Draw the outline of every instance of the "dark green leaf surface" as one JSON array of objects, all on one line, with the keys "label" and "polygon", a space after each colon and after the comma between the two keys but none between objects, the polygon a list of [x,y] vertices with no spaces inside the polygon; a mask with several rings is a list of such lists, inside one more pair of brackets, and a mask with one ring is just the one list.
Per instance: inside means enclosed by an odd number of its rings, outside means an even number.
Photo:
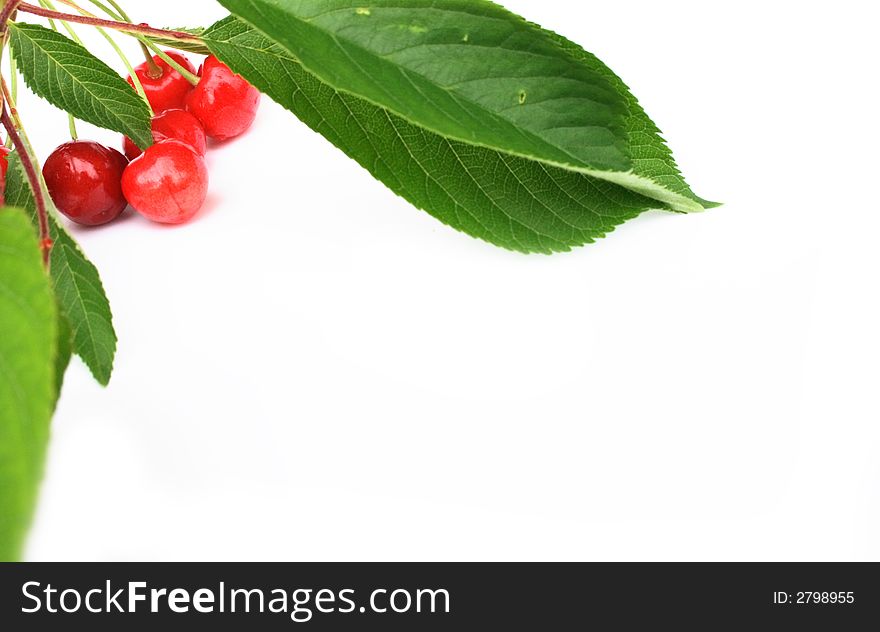
[{"label": "dark green leaf surface", "polygon": [[664,205],[616,185],[572,171],[442,137],[416,125],[368,101],[335,90],[306,71],[289,52],[256,29],[233,17],[213,26],[204,35],[206,42],[215,54],[274,99],[328,139],[395,192],[448,225],[489,242],[515,251],[550,253],[589,243],[613,230],[618,225],[648,209]]},{"label": "dark green leaf surface", "polygon": [[[678,196],[692,200],[705,209],[720,206],[716,203],[707,201],[695,195],[684,179],[672,155],[657,126],[650,118],[626,85],[615,73],[596,57],[578,45],[555,33],[544,31],[570,54],[577,59],[607,77],[626,99],[629,111],[625,124],[627,139],[631,153],[633,170],[635,174],[654,183]],[[657,196],[660,200],[666,196],[660,191]],[[674,198],[669,202],[675,206]]]},{"label": "dark green leaf surface", "polygon": [[477,0],[382,0],[365,3],[348,0],[220,0],[223,5],[271,37],[298,59],[309,72],[337,90],[356,95],[443,137],[557,165],[590,171],[627,171],[631,165],[624,129],[626,103],[606,77],[566,54],[547,34],[494,3]]},{"label": "dark green leaf surface", "polygon": [[72,328],[74,350],[88,365],[97,381],[103,385],[107,385],[112,374],[117,342],[109,304],[97,269],[82,253],[66,232],[62,232],[56,225],[56,242],[51,256],[52,276],[59,303]]},{"label": "dark green leaf surface", "polygon": [[640,137],[639,132],[657,133],[624,84],[599,61],[560,37],[526,21],[489,0],[378,0],[366,3],[355,0],[220,0],[221,4],[286,50],[316,79],[342,93],[360,98],[422,129],[450,141],[461,142],[605,180],[659,201],[662,207],[681,212],[702,211],[706,207],[678,177],[668,189],[669,168],[678,173],[668,152],[657,154],[656,140]]},{"label": "dark green leaf surface", "polygon": [[56,398],[56,361],[57,313],[49,279],[42,266],[38,242],[31,222],[23,211],[3,207],[0,211],[0,562],[18,559],[33,511],[42,474],[51,416]]},{"label": "dark green leaf surface", "polygon": [[70,113],[77,118],[126,135],[142,149],[153,143],[150,125],[151,114],[146,104],[122,77],[80,45],[60,34],[38,25],[18,23],[9,23],[10,45],[26,83],[34,92],[56,106]]},{"label": "dark green leaf surface", "polygon": [[[108,384],[112,373],[117,343],[110,307],[97,269],[85,256],[73,239],[55,220],[50,217],[51,235],[55,243],[51,257],[51,274],[60,309],[71,328],[73,351],[83,359],[98,382],[104,385]],[[7,189],[7,203],[26,209],[33,214],[35,210],[33,198],[19,158],[14,152],[9,158]]]}]

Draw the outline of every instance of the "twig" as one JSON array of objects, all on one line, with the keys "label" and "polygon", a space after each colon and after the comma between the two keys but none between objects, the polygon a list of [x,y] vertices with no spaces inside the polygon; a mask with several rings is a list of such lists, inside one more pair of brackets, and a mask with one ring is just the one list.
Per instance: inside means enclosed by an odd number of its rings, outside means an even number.
[{"label": "twig", "polygon": [[10,116],[5,95],[0,108],[0,120],[8,135],[12,140],[24,168],[34,197],[40,232],[40,245],[44,265],[48,270],[50,263],[50,254],[52,247],[48,215],[40,179],[35,169],[33,160],[19,134],[13,121]]},{"label": "twig", "polygon": [[153,37],[198,43],[202,41],[198,36],[185,32],[154,28],[144,24],[132,24],[128,23],[76,15],[68,13],[44,9],[40,7],[25,3],[21,3],[18,7],[19,11],[42,17],[82,24],[101,27]]},{"label": "twig", "polygon": [[0,35],[5,36],[7,29],[7,25],[10,18],[19,7],[21,0],[7,0],[6,4],[4,4],[2,10],[0,10]]}]

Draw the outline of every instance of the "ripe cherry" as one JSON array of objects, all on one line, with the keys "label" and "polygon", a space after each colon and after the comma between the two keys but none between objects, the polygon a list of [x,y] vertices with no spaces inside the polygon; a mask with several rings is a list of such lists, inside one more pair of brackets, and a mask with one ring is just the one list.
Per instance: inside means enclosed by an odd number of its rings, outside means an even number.
[{"label": "ripe cherry", "polygon": [[130,163],[122,177],[122,190],[133,208],[152,221],[167,224],[179,224],[187,222],[197,214],[206,199],[208,186],[208,172],[204,159],[185,144],[176,140],[165,140],[150,147],[139,157]]},{"label": "ripe cherry", "polygon": [[[200,156],[205,156],[207,152],[207,141],[204,129],[199,121],[187,111],[179,109],[171,109],[153,117],[151,126],[153,138],[156,143],[166,140],[178,140],[188,145]],[[124,137],[123,146],[126,155],[131,161],[141,155],[142,150],[127,137]]]},{"label": "ripe cherry", "polygon": [[8,169],[8,156],[12,150],[4,146],[0,145],[0,175],[2,175],[2,180],[4,183],[7,175]]},{"label": "ripe cherry", "polygon": [[[184,107],[186,98],[193,88],[192,84],[176,70],[169,66],[167,62],[157,55],[152,58],[154,65],[144,62],[135,69],[135,73],[140,80],[152,109],[156,112],[163,112],[169,109],[179,109]],[[191,62],[181,53],[169,51],[165,53],[183,67],[191,72],[195,73],[195,69]],[[134,83],[129,75],[128,81],[134,88]]]},{"label": "ripe cherry", "polygon": [[51,197],[59,211],[75,222],[89,226],[105,224],[117,218],[127,206],[121,187],[121,178],[129,162],[120,152],[91,141],[73,141],[59,146],[46,161],[43,168],[43,174]]},{"label": "ripe cherry", "polygon": [[201,121],[208,136],[220,140],[226,140],[242,134],[249,129],[255,119],[260,100],[260,92],[243,78],[213,56],[208,56],[199,72],[201,78],[199,83],[186,99],[187,110],[193,114]]},{"label": "ripe cherry", "polygon": [[6,180],[8,169],[8,156],[10,152],[10,149],[4,146],[0,146],[0,204],[5,205],[5,198]]}]

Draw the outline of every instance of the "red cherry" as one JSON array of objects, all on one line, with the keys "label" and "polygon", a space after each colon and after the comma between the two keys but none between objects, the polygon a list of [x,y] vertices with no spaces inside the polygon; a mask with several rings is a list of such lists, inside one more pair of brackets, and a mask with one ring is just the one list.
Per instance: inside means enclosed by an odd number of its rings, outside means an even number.
[{"label": "red cherry", "polygon": [[[180,109],[171,109],[153,117],[151,125],[153,138],[156,143],[166,140],[178,140],[188,145],[200,156],[205,156],[207,152],[207,141],[204,129],[199,121],[192,114]],[[137,158],[143,151],[128,138],[124,136],[123,145],[126,156],[131,160]]]},{"label": "red cherry", "polygon": [[8,169],[8,154],[10,153],[10,149],[4,146],[0,146],[0,204],[5,205],[5,196],[6,180]]},{"label": "red cherry", "polygon": [[[148,100],[154,112],[163,112],[169,109],[183,109],[187,95],[192,91],[193,87],[178,71],[169,66],[167,62],[157,55],[152,58],[162,72],[157,76],[152,76],[149,63],[145,62],[135,68],[135,72],[142,84]],[[187,70],[194,73],[195,69],[191,62],[181,53],[169,51],[166,54]],[[129,75],[128,81],[134,88],[134,83]]]},{"label": "red cherry", "polygon": [[51,197],[59,211],[75,222],[89,226],[105,224],[117,218],[127,206],[120,183],[128,161],[120,152],[91,141],[74,141],[59,146],[46,161],[43,168],[43,174]]},{"label": "red cherry", "polygon": [[2,180],[4,183],[8,172],[8,156],[12,150],[4,146],[0,146],[0,175],[2,175]]},{"label": "red cherry", "polygon": [[152,221],[168,224],[180,224],[191,220],[198,212],[206,199],[208,186],[208,172],[204,159],[185,144],[176,140],[165,140],[150,147],[139,157],[130,163],[122,177],[122,189],[133,208]]},{"label": "red cherry", "polygon": [[201,79],[199,83],[186,99],[186,108],[200,120],[208,136],[221,141],[238,136],[248,130],[254,121],[260,100],[260,92],[239,75],[232,72],[230,68],[213,56],[208,56],[199,72]]}]

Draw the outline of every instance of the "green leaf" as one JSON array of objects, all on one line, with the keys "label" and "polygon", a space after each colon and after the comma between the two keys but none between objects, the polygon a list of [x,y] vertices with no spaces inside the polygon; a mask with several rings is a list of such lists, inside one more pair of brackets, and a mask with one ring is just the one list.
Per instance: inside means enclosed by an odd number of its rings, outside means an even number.
[{"label": "green leaf", "polygon": [[[87,259],[73,239],[55,219],[50,216],[50,232],[54,245],[51,256],[51,274],[60,309],[71,328],[73,351],[83,359],[97,381],[103,385],[108,385],[112,373],[117,343],[110,306],[97,268]],[[19,156],[14,152],[9,157],[6,198],[8,203],[28,210],[36,222],[34,201]],[[52,204],[47,195],[47,203]]]},{"label": "green leaf", "polygon": [[26,83],[35,93],[79,119],[126,135],[141,148],[149,147],[153,143],[150,125],[151,114],[147,105],[123,78],[79,44],[60,34],[38,25],[11,22],[9,26],[10,45]]},{"label": "green leaf", "polygon": [[345,152],[395,192],[448,225],[489,242],[515,251],[547,253],[566,250],[589,243],[613,230],[619,224],[661,204],[619,186],[582,174],[437,135],[365,100],[333,89],[305,70],[289,52],[261,32],[238,19],[228,18],[211,27],[203,36],[207,44],[218,57]]},{"label": "green leaf", "polygon": [[64,377],[71,360],[73,352],[72,343],[72,333],[70,325],[59,309],[58,312],[58,326],[57,349],[55,368],[55,399],[56,405],[60,396],[64,381]]},{"label": "green leaf", "polygon": [[73,336],[73,349],[85,362],[99,383],[106,386],[111,378],[117,343],[110,307],[97,269],[83,254],[66,232],[55,224],[55,244],[51,257],[52,276],[59,303],[72,328]]},{"label": "green leaf", "polygon": [[570,57],[541,31],[494,3],[470,0],[409,0],[403,4],[398,0],[359,3],[346,0],[285,1],[249,0],[220,0],[223,5],[271,37],[296,57],[309,72],[334,88],[363,98],[441,136],[553,164],[590,171],[627,171],[631,165],[623,127],[626,104],[607,78]]},{"label": "green leaf", "polygon": [[0,561],[10,561],[19,558],[32,515],[42,474],[51,418],[55,401],[57,313],[49,279],[43,268],[37,238],[29,218],[21,210],[4,208],[0,212],[0,338]]},{"label": "green leaf", "polygon": [[560,38],[486,0],[378,0],[366,3],[350,0],[220,0],[221,4],[281,46],[312,75],[335,90],[359,98],[447,140],[461,142],[605,180],[657,200],[653,205],[687,213],[705,209],[697,197],[667,188],[663,182],[635,170],[633,161],[641,147],[633,144],[628,124],[641,113],[629,110],[635,101],[620,81],[602,65],[592,62],[561,45]]},{"label": "green leaf", "polygon": [[580,61],[606,76],[626,98],[629,111],[625,124],[628,142],[632,152],[632,161],[634,173],[657,184],[671,192],[694,201],[704,209],[719,207],[718,203],[707,201],[695,195],[684,179],[673,157],[656,124],[652,121],[624,82],[596,57],[578,45],[555,33],[544,31],[570,54]]}]

